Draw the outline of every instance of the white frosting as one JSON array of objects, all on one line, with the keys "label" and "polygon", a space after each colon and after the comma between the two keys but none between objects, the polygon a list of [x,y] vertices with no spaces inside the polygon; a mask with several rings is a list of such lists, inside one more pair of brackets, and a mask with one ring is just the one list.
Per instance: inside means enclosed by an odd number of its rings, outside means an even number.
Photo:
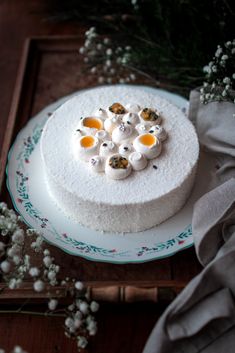
[{"label": "white frosting", "polygon": [[117,150],[117,148],[116,144],[112,141],[105,140],[105,142],[104,140],[100,147],[100,156],[105,157],[107,157],[114,154]]},{"label": "white frosting", "polygon": [[107,112],[105,109],[101,108],[99,108],[99,109],[95,111],[94,116],[99,118],[103,120],[104,120],[108,117]]},{"label": "white frosting", "polygon": [[167,134],[166,130],[161,126],[159,125],[155,125],[153,126],[149,129],[149,133],[151,133],[157,137],[160,141],[165,141],[167,138]]},{"label": "white frosting", "polygon": [[95,135],[95,137],[96,137],[102,141],[109,140],[111,137],[109,133],[107,131],[103,130],[98,130]]},{"label": "white frosting", "polygon": [[121,124],[113,130],[112,135],[112,140],[116,143],[118,144],[127,143],[130,141],[132,141],[137,134],[136,131],[131,125],[122,123],[123,124]]},{"label": "white frosting", "polygon": [[124,143],[120,145],[119,148],[119,152],[122,156],[126,157],[130,156],[129,155],[133,150],[133,145],[129,143]]},{"label": "white frosting", "polygon": [[140,111],[141,107],[137,104],[127,103],[129,104],[125,105],[126,110],[129,112],[134,113],[138,113]]},{"label": "white frosting", "polygon": [[[56,205],[62,209],[68,216],[86,226],[95,229],[116,232],[132,232],[144,230],[162,222],[177,212],[185,203],[193,185],[199,152],[199,146],[194,127],[184,114],[176,107],[164,99],[156,95],[150,94],[138,87],[111,85],[107,87],[101,87],[89,90],[69,100],[54,112],[44,127],[40,141],[42,158],[47,185]],[[115,98],[126,107],[128,103],[138,104],[142,107],[157,107],[164,117],[163,125],[170,137],[164,144],[164,151],[157,160],[158,169],[153,168],[154,160],[150,160],[146,168],[138,172],[133,172],[126,178],[122,180],[110,180],[105,173],[92,173],[83,161],[75,159],[71,149],[71,136],[78,127],[78,116],[91,116],[97,108],[110,106]]]},{"label": "white frosting", "polygon": [[[119,154],[114,154],[107,159],[105,165],[105,172],[110,179],[118,180],[123,179],[124,179],[128,176],[129,176],[132,170],[132,167],[128,160],[129,159],[127,159]],[[116,158],[118,161],[120,158],[125,160],[127,163],[127,164],[126,168],[116,168],[111,166],[110,164],[113,158],[114,159]]]},{"label": "white frosting", "polygon": [[148,132],[151,127],[151,125],[149,124],[144,123],[141,123],[137,124],[135,128],[136,128],[136,129],[140,136],[142,134],[148,133]]},{"label": "white frosting", "polygon": [[142,154],[139,152],[135,152],[137,151],[133,152],[132,152],[129,157],[129,160],[132,166],[133,170],[138,171],[139,171],[145,168],[146,167],[148,163],[146,157]]},{"label": "white frosting", "polygon": [[[71,146],[74,153],[75,159],[79,159],[79,158],[84,161],[88,161],[90,158],[92,156],[96,154],[97,154],[99,146],[99,140],[94,136],[90,135],[86,135],[79,138],[77,141],[73,141],[73,146]],[[92,145],[88,147],[85,147],[83,141],[85,141],[88,139],[92,139]]]},{"label": "white frosting", "polygon": [[[145,155],[147,159],[153,159],[157,157],[161,152],[161,142],[154,136],[148,133],[149,134],[144,134],[137,137],[135,139],[133,143],[135,150]],[[153,141],[154,140],[152,144],[150,145],[148,145],[144,144],[142,140],[145,137],[152,137]]]},{"label": "white frosting", "polygon": [[122,120],[124,123],[128,123],[135,126],[135,125],[139,123],[140,120],[138,114],[130,112],[126,114],[125,114],[122,119]]},{"label": "white frosting", "polygon": [[92,171],[99,173],[104,171],[105,167],[105,159],[99,155],[94,155],[96,156],[92,156],[89,160],[89,166]]},{"label": "white frosting", "polygon": [[104,127],[106,131],[110,134],[112,134],[113,130],[119,125],[121,124],[121,120],[120,117],[116,116],[114,116],[114,117],[106,119],[104,122]]}]

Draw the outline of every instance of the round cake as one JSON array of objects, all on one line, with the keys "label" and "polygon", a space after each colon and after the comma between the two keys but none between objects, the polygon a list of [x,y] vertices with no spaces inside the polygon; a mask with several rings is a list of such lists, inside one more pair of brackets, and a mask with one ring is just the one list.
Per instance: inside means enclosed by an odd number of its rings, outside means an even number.
[{"label": "round cake", "polygon": [[151,94],[140,88],[131,86],[114,85],[105,87],[100,87],[88,90],[70,99],[57,109],[48,120],[43,130],[40,143],[44,172],[49,193],[57,205],[67,216],[85,226],[97,230],[115,232],[135,232],[145,230],[161,223],[173,215],[182,208],[191,192],[194,183],[199,153],[199,144],[194,127],[181,110],[166,100],[154,94]]}]

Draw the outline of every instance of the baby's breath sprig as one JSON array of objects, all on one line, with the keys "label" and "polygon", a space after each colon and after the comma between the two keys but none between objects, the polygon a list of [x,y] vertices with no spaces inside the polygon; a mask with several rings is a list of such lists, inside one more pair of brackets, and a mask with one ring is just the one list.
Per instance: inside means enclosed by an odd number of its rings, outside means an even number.
[{"label": "baby's breath sprig", "polygon": [[135,73],[128,69],[127,70],[127,66],[131,61],[132,51],[132,47],[128,45],[122,46],[118,44],[113,40],[108,37],[103,37],[97,33],[95,27],[91,27],[90,29],[85,32],[85,38],[84,45],[79,49],[79,53],[84,56],[84,62],[86,63],[91,74],[95,75],[97,77],[98,83],[102,84],[107,83],[107,84],[118,83],[127,83],[135,81],[136,77]]},{"label": "baby's breath sprig", "polygon": [[[45,316],[63,316],[65,319],[65,335],[76,340],[79,351],[87,346],[89,336],[95,335],[97,330],[97,325],[94,314],[99,308],[98,303],[90,300],[84,284],[80,281],[74,278],[67,277],[63,280],[59,279],[60,266],[56,264],[54,259],[51,255],[50,250],[46,248],[41,234],[33,229],[24,230],[21,217],[16,215],[13,210],[9,210],[6,204],[2,202],[0,205],[0,273],[5,283],[5,286],[12,290],[20,287],[25,278],[31,277],[33,281],[33,290],[36,292],[44,292],[48,298],[48,311],[41,314]],[[65,295],[70,298],[71,302],[69,306],[59,309],[60,314],[56,314],[59,303],[59,293],[55,297],[55,286],[59,285]],[[28,242],[31,248],[35,253],[35,257],[28,254]],[[16,313],[29,314],[30,312],[23,311],[21,307]],[[35,259],[40,260],[40,266],[34,264]],[[36,312],[31,314],[40,314]]]},{"label": "baby's breath sprig", "polygon": [[200,90],[201,94],[200,98],[202,103],[206,104],[213,101],[229,101],[235,103],[235,96],[232,92],[235,88],[235,39],[232,41],[228,41],[222,45],[218,45],[214,56],[207,66],[206,65],[203,69],[206,75],[206,80],[203,84],[203,86]]}]

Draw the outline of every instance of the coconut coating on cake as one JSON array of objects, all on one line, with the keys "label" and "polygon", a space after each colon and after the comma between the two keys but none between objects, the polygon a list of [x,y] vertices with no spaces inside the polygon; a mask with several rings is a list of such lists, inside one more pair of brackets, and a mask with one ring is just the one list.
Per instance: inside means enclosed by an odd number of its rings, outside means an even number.
[{"label": "coconut coating on cake", "polygon": [[[44,173],[50,194],[58,206],[71,218],[88,227],[99,230],[117,232],[135,232],[150,228],[164,221],[173,215],[183,206],[189,195],[194,182],[199,152],[199,146],[197,136],[194,127],[184,114],[175,106],[157,95],[148,93],[139,88],[117,85],[95,88],[78,95],[69,100],[56,110],[49,119],[44,127],[41,139],[41,153],[44,169]],[[78,160],[74,157],[72,145],[72,134],[78,127],[80,118],[86,116],[92,116],[100,107],[105,109],[111,105],[115,100],[125,106],[129,104],[137,104],[143,107],[152,107],[159,110],[163,119],[162,125],[168,134],[168,139],[160,156],[150,161],[145,169],[137,172],[133,171],[128,178],[121,180],[108,179],[104,173],[92,173],[83,160]]]}]

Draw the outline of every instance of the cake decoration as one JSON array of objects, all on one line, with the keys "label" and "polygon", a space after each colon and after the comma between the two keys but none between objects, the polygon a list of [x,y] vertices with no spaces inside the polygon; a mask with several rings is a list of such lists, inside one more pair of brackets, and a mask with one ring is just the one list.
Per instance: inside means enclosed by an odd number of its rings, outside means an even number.
[{"label": "cake decoration", "polygon": [[151,125],[156,124],[160,124],[162,119],[161,119],[160,115],[157,111],[150,108],[144,108],[139,114],[140,117],[143,122],[149,122]]},{"label": "cake decoration", "polygon": [[76,145],[77,148],[75,149],[76,155],[79,158],[85,161],[88,161],[90,157],[96,154],[97,154],[98,150],[99,143],[99,139],[92,135],[86,135],[81,137]]},{"label": "cake decoration", "polygon": [[165,130],[162,126],[158,125],[155,125],[150,128],[149,133],[153,134],[154,135],[161,141],[165,141],[167,137],[167,134]]},{"label": "cake decoration", "polygon": [[139,171],[147,167],[149,160],[156,158],[160,155],[162,148],[162,143],[167,137],[167,133],[163,127],[159,125],[162,119],[157,109],[149,108],[148,107],[142,108],[137,104],[133,103],[129,103],[124,106],[120,103],[114,103],[105,110],[101,107],[90,116],[82,118],[79,122],[79,127],[74,134],[75,138],[73,139],[75,153],[76,157],[88,163],[91,170],[98,173],[103,172],[111,179],[123,179],[130,175],[132,170]]},{"label": "cake decoration", "polygon": [[126,178],[131,172],[132,171],[132,167],[128,159],[119,154],[116,154],[111,156],[106,160],[105,171],[106,173],[111,179],[118,180]]},{"label": "cake decoration", "polygon": [[133,142],[133,146],[137,152],[139,152],[145,155],[147,159],[153,159],[157,157],[161,152],[161,143],[155,135],[148,133],[147,134],[143,134],[138,136]]}]

